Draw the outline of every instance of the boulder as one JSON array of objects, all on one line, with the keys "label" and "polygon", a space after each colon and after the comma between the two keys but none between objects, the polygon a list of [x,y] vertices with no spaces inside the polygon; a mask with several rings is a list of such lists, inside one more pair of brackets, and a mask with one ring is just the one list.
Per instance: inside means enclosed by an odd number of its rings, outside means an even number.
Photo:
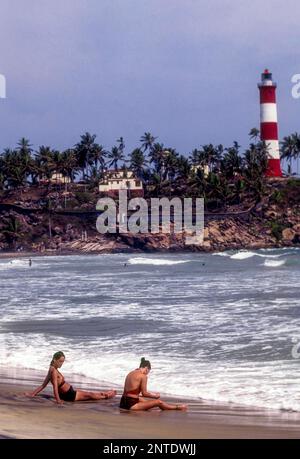
[{"label": "boulder", "polygon": [[287,228],[282,231],[282,239],[286,241],[292,242],[296,235],[296,233],[293,229],[289,228]]},{"label": "boulder", "polygon": [[214,239],[219,240],[217,239],[222,238],[222,236],[219,230],[219,229],[214,226],[209,228],[209,236]]}]

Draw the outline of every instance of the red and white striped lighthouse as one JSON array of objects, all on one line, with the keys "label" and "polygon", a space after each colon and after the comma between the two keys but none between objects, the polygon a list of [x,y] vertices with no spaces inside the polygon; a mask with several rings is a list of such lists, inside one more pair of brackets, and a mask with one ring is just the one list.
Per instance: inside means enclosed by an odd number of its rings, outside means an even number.
[{"label": "red and white striped lighthouse", "polygon": [[267,68],[261,75],[261,81],[258,85],[260,93],[260,122],[261,140],[265,142],[267,146],[269,157],[266,175],[270,177],[281,177],[282,173],[281,169],[278,136],[277,110],[276,101],[276,89],[277,85],[272,80],[272,75]]}]

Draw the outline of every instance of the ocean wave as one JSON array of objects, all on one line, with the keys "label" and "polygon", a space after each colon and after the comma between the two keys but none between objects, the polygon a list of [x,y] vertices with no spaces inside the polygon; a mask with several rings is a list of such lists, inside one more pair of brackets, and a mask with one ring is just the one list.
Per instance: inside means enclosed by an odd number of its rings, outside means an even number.
[{"label": "ocean wave", "polygon": [[[294,342],[289,337],[297,336],[300,323],[297,313],[297,285],[299,274],[298,251],[290,259],[290,251],[278,249],[273,251],[239,250],[222,252],[221,258],[212,258],[210,254],[128,254],[114,255],[84,256],[76,262],[72,257],[67,257],[53,269],[54,259],[49,257],[48,271],[39,271],[40,259],[34,259],[33,269],[27,268],[28,259],[11,265],[12,270],[0,274],[1,329],[0,344],[2,359],[7,367],[32,368],[38,371],[46,372],[53,353],[61,349],[66,353],[67,359],[63,367],[67,380],[76,383],[75,375],[80,367],[83,387],[90,378],[99,381],[94,387],[110,386],[112,381],[122,390],[125,375],[137,366],[142,354],[151,360],[156,369],[149,380],[150,389],[182,399],[188,394],[193,398],[279,409],[300,409],[300,402],[295,374],[299,361],[289,358]],[[289,270],[279,268],[281,289],[279,296],[274,276],[274,263],[288,263]],[[204,259],[207,264],[214,263],[218,269],[197,271],[197,264]],[[238,266],[245,264],[245,269],[228,270],[228,264]],[[178,268],[170,266],[159,268],[154,265],[174,265],[188,262]],[[121,267],[125,261],[133,267],[127,271]],[[151,322],[138,322],[144,317],[151,317]],[[7,266],[11,260],[1,260],[0,265]],[[161,271],[168,271],[170,275],[161,277]],[[253,264],[250,275],[246,267]],[[286,320],[286,312],[293,320]],[[168,378],[164,375],[167,367]],[[255,263],[249,261],[254,256]],[[236,255],[231,262],[230,257]]]},{"label": "ocean wave", "polygon": [[243,260],[249,258],[253,257],[253,256],[257,255],[256,253],[248,251],[240,251],[242,252],[238,252],[230,256],[231,259]]},{"label": "ocean wave", "polygon": [[211,254],[214,256],[218,256],[229,257],[231,256],[230,253],[223,251],[225,252],[219,252]]},{"label": "ocean wave", "polygon": [[0,263],[0,270],[3,270],[17,268],[22,268],[27,267],[29,266],[29,262],[28,259],[15,259],[11,260],[3,262]]},{"label": "ocean wave", "polygon": [[264,262],[264,266],[269,267],[278,267],[283,266],[286,262],[286,260],[274,260],[266,259]]},{"label": "ocean wave", "polygon": [[[297,384],[290,384],[294,377],[293,368],[283,362],[280,368],[264,362],[257,362],[255,368],[246,364],[237,366],[229,363],[216,364],[204,362],[195,368],[194,362],[187,359],[169,358],[165,356],[152,354],[151,359],[155,365],[156,371],[149,380],[150,390],[160,390],[162,397],[169,395],[184,400],[188,393],[190,399],[229,403],[267,409],[300,411],[300,405]],[[42,377],[46,372],[53,353],[59,349],[63,349],[67,358],[62,370],[67,380],[76,384],[80,383],[85,389],[92,381],[95,387],[114,387],[121,391],[125,375],[137,366],[140,356],[133,353],[112,350],[100,353],[96,342],[87,349],[83,350],[81,344],[68,341],[58,341],[57,337],[48,339],[46,344],[44,335],[33,335],[25,337],[25,342],[21,344],[18,336],[10,337],[3,344],[3,355],[6,363],[5,368],[9,375],[17,375],[19,370],[30,369],[37,371],[36,377]],[[169,377],[165,378],[165,368],[168,368]],[[9,340],[9,350],[6,348]],[[35,352],[38,347],[39,353]]]},{"label": "ocean wave", "polygon": [[137,265],[141,264],[146,265],[174,265],[178,264],[187,263],[191,261],[189,260],[178,260],[160,259],[156,259],[139,257],[135,257],[128,260],[128,263],[133,265]]},{"label": "ocean wave", "polygon": [[231,259],[240,260],[242,260],[254,257],[255,256],[263,258],[266,258],[275,259],[280,257],[284,254],[268,254],[255,252],[249,251],[240,251],[230,256]]}]

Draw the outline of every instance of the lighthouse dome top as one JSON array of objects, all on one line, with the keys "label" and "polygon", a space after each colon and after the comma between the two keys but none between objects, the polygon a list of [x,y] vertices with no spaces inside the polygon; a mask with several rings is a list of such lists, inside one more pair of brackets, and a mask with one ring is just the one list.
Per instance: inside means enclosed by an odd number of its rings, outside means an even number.
[{"label": "lighthouse dome top", "polygon": [[259,85],[259,87],[264,86],[275,86],[276,88],[276,83],[273,82],[272,78],[272,74],[267,67],[261,75],[261,82]]},{"label": "lighthouse dome top", "polygon": [[261,76],[262,81],[267,80],[271,80],[272,82],[272,73],[267,69],[265,69]]}]

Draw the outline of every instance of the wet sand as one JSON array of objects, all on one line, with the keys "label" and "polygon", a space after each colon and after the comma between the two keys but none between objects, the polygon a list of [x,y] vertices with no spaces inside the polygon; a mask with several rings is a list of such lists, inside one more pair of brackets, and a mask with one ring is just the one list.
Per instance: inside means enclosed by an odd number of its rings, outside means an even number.
[{"label": "wet sand", "polygon": [[[31,390],[42,381],[41,375],[31,371],[16,371],[0,370],[0,438],[39,439],[186,439],[225,438],[300,438],[300,413],[262,410],[234,405],[226,405],[205,401],[188,401],[189,410],[185,412],[163,412],[156,410],[139,413],[123,411],[118,408],[121,390],[115,399],[95,402],[64,403],[61,407],[55,403],[50,385],[43,392],[34,398],[29,398],[24,395],[25,391]],[[93,382],[84,383],[79,378],[76,382],[73,378],[72,383],[75,388],[98,389],[106,389],[106,387],[100,387]],[[167,400],[176,402],[180,401],[161,397]]]}]

